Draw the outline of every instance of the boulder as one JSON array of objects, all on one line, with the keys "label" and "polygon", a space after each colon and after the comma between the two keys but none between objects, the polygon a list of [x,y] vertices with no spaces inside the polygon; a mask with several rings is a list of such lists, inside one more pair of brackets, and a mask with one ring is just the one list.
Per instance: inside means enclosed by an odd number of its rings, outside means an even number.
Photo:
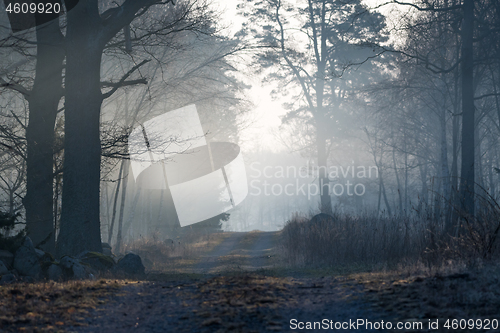
[{"label": "boulder", "polygon": [[72,257],[68,256],[63,256],[60,261],[60,266],[67,269],[71,269],[75,264],[79,264],[78,260]]},{"label": "boulder", "polygon": [[333,224],[335,221],[334,217],[330,215],[324,213],[320,213],[312,217],[309,223],[312,225],[316,226],[317,225],[329,224]]},{"label": "boulder", "polygon": [[40,259],[45,256],[45,252],[42,250],[35,248],[35,251],[39,259]]},{"label": "boulder", "polygon": [[58,265],[56,264],[52,264],[47,270],[47,276],[49,280],[58,281],[62,279],[63,277],[63,272],[62,268]]},{"label": "boulder", "polygon": [[5,264],[4,265],[3,261],[0,261],[0,275],[3,275],[9,273],[9,271]]},{"label": "boulder", "polygon": [[17,279],[15,275],[11,273],[12,274],[7,274],[2,276],[0,279],[0,285],[8,284],[13,283],[17,281]]},{"label": "boulder", "polygon": [[89,273],[88,275],[87,272],[84,266],[80,264],[74,264],[72,268],[73,274],[73,278],[80,279],[85,279],[89,277]]},{"label": "boulder", "polygon": [[137,277],[143,276],[145,273],[145,268],[140,257],[137,255],[129,252],[126,256],[119,260],[113,270],[114,272],[120,274],[124,274],[128,276]]},{"label": "boulder", "polygon": [[14,256],[15,255],[10,252],[5,250],[0,250],[0,261],[2,261],[7,267],[11,267],[13,263]]},{"label": "boulder", "polygon": [[42,270],[37,253],[30,238],[26,237],[22,246],[16,251],[14,259],[14,268],[18,271],[20,275],[30,276],[37,279],[41,276]]},{"label": "boulder", "polygon": [[102,251],[103,249],[102,254],[103,254],[107,256],[111,256],[113,255],[112,252],[112,247],[107,243],[102,243]]},{"label": "boulder", "polygon": [[85,279],[87,278],[89,274],[87,272],[85,268],[80,261],[76,259],[69,256],[66,256],[62,257],[59,264],[62,267],[69,273],[70,277],[72,277],[78,279]]}]

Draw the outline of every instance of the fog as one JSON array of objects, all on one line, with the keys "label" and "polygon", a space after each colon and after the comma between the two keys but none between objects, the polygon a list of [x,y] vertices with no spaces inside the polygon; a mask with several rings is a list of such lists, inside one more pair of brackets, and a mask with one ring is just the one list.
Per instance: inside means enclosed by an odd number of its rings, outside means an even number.
[{"label": "fog", "polygon": [[[96,103],[85,95],[84,73],[80,74],[81,81],[72,79],[80,61],[70,47],[55,67],[59,74],[51,76],[39,68],[43,53],[57,52],[57,39],[36,34],[34,26],[19,26],[2,6],[0,32],[1,140],[0,200],[2,211],[17,214],[23,224],[39,217],[56,236],[68,220],[91,211],[103,242],[118,243],[153,237],[173,239],[194,228],[207,231],[280,231],[295,217],[309,218],[320,212],[338,217],[409,218],[431,221],[439,233],[457,235],[464,216],[478,219],[494,205],[498,196],[499,168],[498,134],[500,130],[498,32],[498,1],[478,1],[471,20],[454,7],[446,9],[449,2],[437,0],[431,10],[419,10],[418,6],[362,1],[293,2],[213,2],[185,0],[150,10],[121,26],[101,44],[87,40],[89,47],[99,44],[99,96]],[[55,130],[46,138],[50,157],[39,147],[40,139],[35,139],[36,107],[50,115],[48,127]],[[43,24],[68,39],[72,36],[70,12]],[[28,184],[43,178],[47,168],[51,170],[44,194]],[[50,104],[42,86],[65,86]],[[101,0],[99,13],[112,15],[115,4]],[[36,198],[48,194],[44,218],[30,211],[43,211]],[[89,196],[68,194],[76,185],[75,193],[92,193],[91,203],[78,206]],[[61,78],[59,83],[38,83],[44,76]],[[100,148],[86,148],[85,142],[99,142]],[[99,182],[85,173],[97,169]],[[93,121],[82,118],[85,114],[97,114]],[[43,156],[52,166],[41,168]],[[36,50],[40,44],[48,45],[48,51]],[[95,111],[85,110],[87,99]]]}]

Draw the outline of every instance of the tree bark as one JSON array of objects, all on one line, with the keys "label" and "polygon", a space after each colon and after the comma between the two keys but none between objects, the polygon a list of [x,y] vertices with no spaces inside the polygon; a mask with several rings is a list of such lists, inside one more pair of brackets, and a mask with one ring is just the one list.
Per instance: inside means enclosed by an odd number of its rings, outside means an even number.
[{"label": "tree bark", "polygon": [[403,216],[403,203],[401,191],[401,186],[398,172],[397,167],[395,153],[395,148],[393,145],[392,149],[393,165],[396,179],[398,196],[399,210],[400,217],[401,216]]},{"label": "tree bark", "polygon": [[474,163],[475,153],[475,114],[474,97],[473,74],[473,32],[474,10],[474,0],[464,0],[463,5],[462,47],[461,51],[462,55],[461,65],[462,79],[462,155],[460,191],[461,208],[466,215],[470,217],[474,217],[474,180],[475,168]]},{"label": "tree bark", "polygon": [[122,179],[124,165],[125,161],[123,159],[120,163],[120,167],[117,182],[117,184],[114,196],[113,205],[112,216],[110,226],[108,232],[108,244],[111,244],[113,233],[114,226],[115,222],[117,205],[120,187]]},{"label": "tree bark", "polygon": [[421,189],[420,196],[417,209],[419,216],[423,216],[422,213],[422,209],[427,209],[428,203],[428,196],[427,175],[427,161],[420,159],[419,162],[419,169],[420,177],[422,184]]},{"label": "tree bark", "polygon": [[392,212],[390,206],[389,201],[388,201],[385,187],[382,176],[382,173],[379,169],[380,182],[385,205],[386,205],[388,215],[391,216],[392,216]]},{"label": "tree bark", "polygon": [[121,201],[119,218],[118,222],[118,226],[117,239],[115,249],[116,253],[120,253],[122,245],[123,238],[122,237],[123,227],[124,209],[126,200],[127,188],[129,173],[129,169],[130,161],[126,160],[125,160],[121,163],[124,163],[123,176],[122,194]]},{"label": "tree bark", "polygon": [[456,235],[458,216],[457,208],[459,207],[458,192],[458,165],[459,143],[459,139],[460,119],[458,115],[459,111],[459,74],[457,70],[454,73],[454,112],[452,124],[452,140],[453,158],[451,168],[451,192],[450,196],[451,204],[449,207],[446,232],[452,235]]},{"label": "tree bark", "polygon": [[62,73],[65,54],[63,46],[63,36],[59,27],[58,15],[54,14],[51,22],[42,24],[48,17],[35,16],[38,24],[36,30],[37,40],[37,58],[35,79],[33,88],[28,98],[29,106],[29,121],[26,132],[27,148],[27,184],[26,195],[23,201],[26,212],[27,231],[35,246],[39,246],[46,251],[53,252],[55,248],[55,237],[53,207],[53,160],[54,130],[59,102],[62,96]]},{"label": "tree bark", "polygon": [[332,215],[333,214],[332,207],[330,191],[330,181],[328,176],[327,165],[327,156],[326,141],[325,136],[323,133],[322,124],[317,124],[317,136],[316,140],[317,146],[318,172],[318,176],[320,193],[321,213]]},{"label": "tree bark", "polygon": [[447,142],[446,119],[446,112],[443,108],[440,119],[441,131],[441,178],[442,185],[444,206],[445,212],[445,225],[448,218],[448,212],[451,212],[448,207],[450,206],[450,194],[451,190],[450,181],[450,174],[448,164],[448,149]]},{"label": "tree bark", "polygon": [[66,40],[67,52],[66,82],[65,141],[64,178],[62,200],[61,226],[57,248],[58,255],[76,255],[85,250],[102,252],[99,209],[101,147],[100,140],[100,112],[102,101],[102,95],[100,89],[100,72],[101,58],[104,45],[99,43],[101,30],[101,21],[96,0],[90,0],[86,2],[82,2],[67,13],[68,20]]}]

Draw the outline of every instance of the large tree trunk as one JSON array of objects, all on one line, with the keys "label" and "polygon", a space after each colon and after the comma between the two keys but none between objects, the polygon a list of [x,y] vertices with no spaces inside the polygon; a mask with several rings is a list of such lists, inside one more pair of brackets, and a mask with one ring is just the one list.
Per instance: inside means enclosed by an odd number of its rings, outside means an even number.
[{"label": "large tree trunk", "polygon": [[452,150],[453,148],[451,171],[451,191],[450,196],[451,204],[449,207],[447,214],[447,222],[446,232],[452,235],[456,235],[457,228],[458,214],[457,209],[459,205],[458,194],[458,164],[459,142],[459,131],[460,125],[459,123],[460,119],[458,115],[459,111],[459,74],[457,69],[454,73],[454,96],[453,100],[454,108],[454,112],[452,124]]},{"label": "large tree trunk", "polygon": [[47,17],[37,17],[38,26],[36,30],[37,38],[37,53],[36,74],[33,88],[29,97],[29,121],[26,133],[27,147],[27,192],[23,201],[26,211],[27,231],[34,244],[52,253],[55,248],[55,236],[53,212],[53,158],[54,130],[57,113],[58,105],[62,95],[62,74],[65,52],[63,46],[63,36],[59,28],[58,16],[54,15],[50,23],[41,24],[41,20],[47,21]]},{"label": "large tree trunk", "polygon": [[100,89],[100,69],[103,46],[98,43],[101,26],[101,22],[96,1],[92,0],[78,5],[68,13],[67,39],[66,100],[65,125],[65,145],[64,176],[62,200],[61,228],[57,245],[58,255],[76,255],[85,250],[102,251],[99,214],[100,172],[101,151],[100,136],[100,112],[102,101],[102,95]]},{"label": "large tree trunk", "polygon": [[464,0],[463,7],[463,14],[464,16],[462,30],[462,58],[461,62],[462,80],[462,157],[460,189],[460,193],[461,207],[464,213],[469,216],[474,216],[474,179],[475,169],[474,164],[475,152],[475,117],[473,75],[473,32],[474,10],[474,4],[473,0]]}]

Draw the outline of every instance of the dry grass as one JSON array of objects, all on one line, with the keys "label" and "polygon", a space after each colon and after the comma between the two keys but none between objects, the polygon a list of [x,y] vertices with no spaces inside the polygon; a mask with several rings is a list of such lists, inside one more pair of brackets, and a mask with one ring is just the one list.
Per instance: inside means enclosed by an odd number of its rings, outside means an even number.
[{"label": "dry grass", "polygon": [[[336,216],[335,223],[312,224],[309,217],[295,216],[286,224],[281,237],[281,250],[287,266],[303,269],[323,269],[327,267],[342,271],[345,279],[354,279],[364,286],[365,296],[375,311],[400,321],[420,321],[425,322],[429,319],[439,319],[439,332],[449,332],[444,326],[447,319],[497,319],[500,306],[500,265],[497,261],[499,252],[497,238],[499,220],[497,212],[492,210],[479,214],[474,220],[462,218],[462,224],[459,236],[450,236],[430,220]],[[356,274],[348,274],[353,271],[364,272]],[[477,329],[469,331],[482,331]]]},{"label": "dry grass", "polygon": [[446,319],[476,319],[480,318],[498,319],[498,310],[500,306],[500,265],[493,263],[476,269],[453,267],[444,268],[431,276],[416,272],[405,273],[397,272],[384,272],[364,274],[359,274],[353,277],[365,286],[367,298],[377,308],[383,312],[393,314],[396,320],[404,320],[439,319],[441,331],[450,331],[443,328]]},{"label": "dry grass", "polygon": [[20,283],[0,287],[0,331],[5,332],[64,332],[67,325],[78,326],[83,326],[87,325],[86,321],[89,311],[106,302],[110,296],[118,292],[121,285],[128,282],[122,281],[101,280],[97,281],[72,281],[61,283],[52,282],[31,284]]},{"label": "dry grass", "polygon": [[281,251],[286,264],[296,267],[361,267],[366,271],[372,270],[417,268],[424,264],[427,271],[436,272],[446,266],[466,266],[475,267],[485,260],[497,258],[500,251],[498,237],[500,216],[497,211],[487,210],[487,214],[481,213],[474,220],[462,218],[460,236],[452,236],[445,232],[443,224],[429,219],[423,219],[399,217],[381,217],[336,215],[333,223],[310,223],[310,217],[295,215],[286,224],[281,236]]},{"label": "dry grass", "polygon": [[175,238],[173,243],[166,241],[155,234],[150,238],[143,238],[126,244],[124,248],[124,253],[131,252],[136,253],[141,257],[146,269],[150,271],[177,272],[182,272],[184,267],[189,267],[196,263],[200,255],[210,251],[223,241],[227,235],[223,233],[207,233],[194,229],[188,231],[180,238]]},{"label": "dry grass", "polygon": [[406,218],[382,218],[362,216],[356,217],[346,215],[342,216],[335,216],[335,223],[329,223],[313,224],[309,223],[309,219],[303,216],[295,215],[285,226],[282,232],[281,241],[281,247],[286,263],[293,266],[334,266],[338,267],[358,265],[369,269],[393,267],[398,264],[417,261],[426,248],[427,239],[426,224],[419,221]]}]

